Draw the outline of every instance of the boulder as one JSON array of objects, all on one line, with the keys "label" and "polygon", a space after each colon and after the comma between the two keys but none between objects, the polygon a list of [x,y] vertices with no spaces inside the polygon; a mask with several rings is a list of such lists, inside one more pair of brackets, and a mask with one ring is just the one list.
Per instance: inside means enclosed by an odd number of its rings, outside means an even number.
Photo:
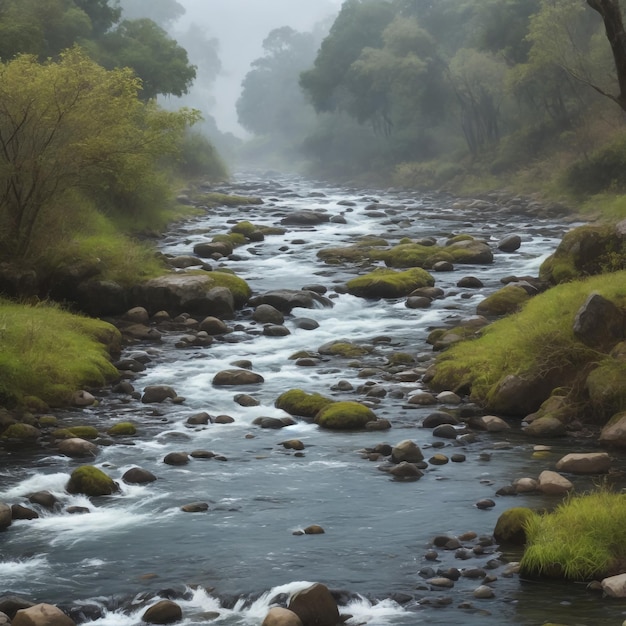
[{"label": "boulder", "polygon": [[263,335],[268,336],[275,337],[279,337],[286,336],[291,334],[288,328],[283,325],[271,324],[266,324],[263,329]]},{"label": "boulder", "polygon": [[573,484],[559,473],[553,471],[545,470],[539,475],[538,482],[538,490],[548,495],[563,495],[573,489]]},{"label": "boulder", "polygon": [[10,526],[12,522],[12,511],[10,506],[4,503],[0,502],[0,531],[4,530]]},{"label": "boulder", "polygon": [[180,466],[185,465],[189,463],[189,455],[185,452],[171,452],[166,455],[163,460],[164,464],[175,466]]},{"label": "boulder", "polygon": [[119,490],[115,482],[107,475],[99,469],[93,466],[81,466],[73,471],[66,486],[66,490],[72,494],[82,494],[95,497],[105,495],[111,495]]},{"label": "boulder", "polygon": [[27,608],[18,610],[12,621],[12,626],[75,626],[75,622],[56,606],[42,603]]},{"label": "boulder", "polygon": [[423,476],[423,472],[413,463],[402,461],[388,470],[393,477],[398,480],[417,480]]},{"label": "boulder", "polygon": [[199,325],[199,329],[211,335],[219,335],[228,333],[228,328],[226,324],[220,319],[214,316],[208,316],[202,320]]},{"label": "boulder", "polygon": [[445,247],[446,252],[452,255],[455,262],[463,264],[477,264],[482,265],[492,263],[494,258],[492,250],[486,243],[473,239],[469,239],[461,241],[457,241]]},{"label": "boulder", "polygon": [[35,606],[35,603],[23,597],[12,595],[2,595],[0,598],[0,612],[1,612],[9,616],[10,619],[14,618],[18,610],[29,608]]},{"label": "boulder", "polygon": [[524,377],[517,375],[506,375],[498,382],[496,387],[490,395],[488,408],[495,413],[499,414],[524,417],[538,410],[541,405],[548,397],[554,385],[550,377],[543,376],[531,377]]},{"label": "boulder", "polygon": [[524,433],[529,436],[536,438],[553,438],[567,435],[565,426],[558,418],[548,415],[533,420],[529,425],[524,428]]},{"label": "boulder", "polygon": [[31,503],[36,504],[42,507],[50,510],[54,508],[58,501],[58,500],[54,495],[47,491],[40,491],[31,494],[28,498]]},{"label": "boulder", "polygon": [[216,386],[227,386],[250,385],[260,384],[264,382],[264,378],[260,375],[251,371],[242,369],[235,369],[231,370],[222,370],[215,375],[213,379],[212,384]]},{"label": "boulder", "polygon": [[599,474],[608,472],[611,466],[611,461],[609,455],[604,452],[599,452],[595,453],[574,453],[566,455],[559,460],[556,465],[556,470],[576,474]]},{"label": "boulder", "polygon": [[526,507],[515,507],[506,510],[498,517],[494,531],[494,537],[497,542],[502,544],[517,545],[524,545],[526,542],[526,533],[525,529],[528,522],[535,514],[532,510]]},{"label": "boulder", "polygon": [[603,593],[607,596],[615,598],[626,598],[626,573],[617,575],[606,578],[601,581],[601,586]]},{"label": "boulder", "polygon": [[517,311],[529,298],[528,292],[521,287],[512,284],[506,286],[492,294],[479,303],[476,310],[477,314],[487,316],[497,316],[506,315]]},{"label": "boulder", "polygon": [[335,401],[315,392],[311,394],[299,389],[292,389],[285,392],[278,397],[275,402],[276,407],[292,415],[304,417],[313,418],[318,414],[320,410],[334,402]]},{"label": "boulder", "polygon": [[488,415],[470,419],[470,425],[474,428],[484,430],[488,432],[500,432],[510,430],[510,425],[505,420],[493,415]]},{"label": "boulder", "polygon": [[329,590],[325,585],[318,583],[292,595],[287,608],[298,616],[304,626],[336,626],[342,622],[337,605],[337,604]]},{"label": "boulder", "polygon": [[575,336],[588,346],[601,350],[608,351],[625,337],[625,317],[622,311],[614,303],[597,293],[592,293],[578,311],[575,318],[573,328]]},{"label": "boulder", "polygon": [[98,453],[98,447],[96,444],[79,437],[70,437],[59,442],[59,452],[73,459],[94,458]]},{"label": "boulder", "polygon": [[182,610],[180,606],[171,600],[161,600],[146,610],[142,616],[142,621],[152,624],[170,624],[182,620]]},{"label": "boulder", "polygon": [[302,622],[296,613],[287,609],[280,607],[271,607],[269,610],[261,626],[303,626]]},{"label": "boulder", "polygon": [[379,268],[370,273],[353,279],[347,282],[346,286],[349,293],[359,297],[372,299],[385,298],[398,298],[407,296],[412,293],[415,289],[426,286],[434,286],[434,278],[425,270],[420,268],[414,268],[400,272],[389,269]]},{"label": "boulder", "polygon": [[498,249],[504,252],[512,252],[516,251],[520,248],[521,244],[521,237],[518,235],[508,235],[498,241],[496,245]]},{"label": "boulder", "polygon": [[376,421],[377,417],[373,411],[364,405],[360,403],[352,401],[343,401],[339,402],[335,402],[321,409],[315,418],[315,421],[320,427],[335,430],[358,429],[365,428],[367,423]]},{"label": "boulder", "polygon": [[270,304],[260,304],[255,310],[252,317],[254,320],[260,323],[268,323],[280,325],[284,324],[284,317],[283,313]]},{"label": "boulder", "polygon": [[233,245],[227,241],[215,241],[211,242],[202,242],[195,245],[193,249],[194,254],[203,258],[215,258],[215,256],[228,256],[233,253]]},{"label": "boulder", "polygon": [[128,484],[145,484],[156,481],[157,477],[152,473],[142,468],[138,467],[134,467],[126,471],[122,476],[122,480]]},{"label": "boulder", "polygon": [[333,306],[333,301],[313,291],[299,290],[281,289],[268,292],[259,296],[254,297],[250,301],[251,305],[257,307],[262,304],[269,304],[279,311],[285,314],[291,313],[292,309],[300,307],[309,309],[325,307],[329,308]]},{"label": "boulder", "polygon": [[616,414],[602,430],[599,439],[600,443],[621,448],[626,448],[626,412],[622,412],[617,414]]},{"label": "boulder", "polygon": [[27,441],[33,441],[39,438],[41,434],[40,430],[33,425],[19,422],[21,423],[12,423],[2,434],[3,438]]},{"label": "boulder", "polygon": [[177,397],[177,394],[173,387],[165,385],[151,385],[144,388],[143,395],[141,399],[141,403],[160,403],[169,398],[173,399]]},{"label": "boulder", "polygon": [[68,285],[67,294],[73,303],[83,312],[94,317],[98,317],[120,315],[128,309],[129,301],[129,291],[114,281],[95,278]]},{"label": "boulder", "polygon": [[11,506],[12,520],[30,520],[39,518],[39,514],[33,510],[29,508],[19,504],[14,504]]},{"label": "boulder", "polygon": [[420,447],[413,441],[408,439],[400,442],[392,448],[391,456],[391,460],[395,463],[407,462],[412,463],[423,461],[424,457]]}]

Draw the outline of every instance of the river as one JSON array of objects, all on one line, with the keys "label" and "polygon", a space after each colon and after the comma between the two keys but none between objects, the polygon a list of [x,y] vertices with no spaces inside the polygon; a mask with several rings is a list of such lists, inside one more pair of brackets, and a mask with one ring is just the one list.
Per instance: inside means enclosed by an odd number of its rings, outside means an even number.
[{"label": "river", "polygon": [[[264,203],[237,208],[220,207],[175,228],[157,244],[165,255],[191,254],[194,244],[224,232],[239,219],[273,227],[291,210],[314,209],[345,217],[345,223],[328,222],[314,227],[289,227],[287,232],[237,249],[236,256],[213,264],[235,270],[258,295],[272,289],[324,285],[333,308],[297,309],[284,322],[292,333],[282,337],[265,337],[247,309],[228,323],[234,331],[206,348],[176,349],[177,335],[166,335],[160,344],[136,344],[128,353],[147,352],[152,361],[133,383],[137,391],[154,384],[170,385],[186,400],[181,404],[148,405],[103,390],[96,407],[59,412],[61,423],[95,424],[102,431],[121,420],[137,423],[139,436],[102,448],[96,464],[121,484],[120,495],[94,499],[66,494],[64,487],[76,463],[52,450],[5,450],[0,465],[0,501],[19,502],[30,493],[47,489],[61,500],[63,511],[43,512],[38,520],[15,522],[0,538],[0,590],[67,607],[84,605],[95,626],[133,626],[140,623],[146,601],[155,595],[177,597],[187,624],[259,625],[273,597],[318,582],[345,591],[342,611],[354,616],[347,624],[397,625],[430,624],[622,624],[624,606],[606,602],[582,586],[523,582],[506,572],[506,562],[520,557],[488,546],[484,554],[460,561],[453,552],[440,551],[437,563],[424,560],[434,535],[491,534],[500,513],[511,506],[552,506],[554,501],[538,495],[495,497],[497,488],[520,476],[536,476],[571,449],[557,446],[549,459],[533,457],[533,444],[519,432],[519,424],[506,434],[477,433],[474,442],[439,440],[420,421],[437,407],[409,407],[405,397],[421,385],[382,378],[375,371],[394,351],[408,352],[426,366],[434,354],[425,340],[432,329],[475,314],[476,304],[500,286],[502,277],[533,275],[570,225],[559,217],[541,218],[513,210],[490,211],[444,195],[429,196],[396,190],[352,189],[271,174],[240,177],[223,191],[263,197]],[[346,294],[338,287],[363,270],[351,265],[326,265],[315,257],[320,248],[350,244],[363,235],[383,235],[392,245],[404,237],[442,239],[463,232],[490,241],[496,260],[489,266],[457,266],[454,272],[435,273],[436,283],[447,295],[427,309],[408,309],[402,300],[368,301]],[[375,400],[377,417],[389,419],[393,428],[385,432],[328,432],[302,420],[279,431],[262,429],[252,423],[259,416],[285,417],[273,404],[281,393],[295,387],[341,399],[365,399],[360,387],[369,381],[383,386],[388,394]],[[359,451],[384,442],[393,444],[413,438],[426,455],[464,453],[466,461],[431,467],[415,482],[395,482]],[[487,568],[496,597],[478,601],[471,593],[482,581],[461,577],[450,591],[430,590],[423,580],[423,568]],[[358,367],[346,360],[329,356],[313,367],[301,367],[288,357],[301,350],[313,351],[326,342],[342,338],[374,348]],[[266,381],[261,385],[241,388],[214,387],[214,374],[245,358]],[[181,468],[162,463],[167,452],[213,450],[221,459],[196,459]],[[199,411],[233,416],[235,422],[190,428],[185,419]],[[121,474],[135,465],[153,472],[159,480],[144,486],[123,484]],[[494,244],[508,233],[522,236],[522,245],[516,253],[501,253]],[[479,276],[485,287],[471,290],[455,287],[460,276]],[[201,500],[210,505],[205,513],[183,513],[180,506]],[[250,393],[261,405],[243,408],[232,399],[239,393]],[[299,455],[279,444],[295,437],[306,445]],[[315,330],[298,329],[295,318],[308,317],[320,325]],[[324,535],[293,534],[311,524],[322,525]],[[89,508],[89,515],[70,515],[63,510],[71,504]],[[493,498],[497,505],[486,511],[474,506],[481,498]],[[332,391],[339,379],[350,382],[354,391]],[[373,368],[370,376],[362,378],[363,367]]]}]

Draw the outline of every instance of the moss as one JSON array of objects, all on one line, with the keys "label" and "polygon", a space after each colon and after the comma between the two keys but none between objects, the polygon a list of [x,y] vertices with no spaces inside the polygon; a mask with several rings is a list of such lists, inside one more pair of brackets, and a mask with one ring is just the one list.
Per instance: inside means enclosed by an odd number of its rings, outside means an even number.
[{"label": "moss", "polygon": [[320,427],[339,430],[354,429],[364,428],[368,422],[376,421],[377,417],[373,411],[367,407],[357,402],[349,401],[342,401],[333,403],[323,409],[315,416],[315,421]]},{"label": "moss", "polygon": [[[585,367],[597,360],[598,353],[584,345],[574,336],[573,327],[575,315],[590,293],[596,291],[621,306],[626,298],[622,286],[626,280],[626,271],[615,274],[593,277],[586,280],[560,285],[530,299],[521,311],[497,321],[483,329],[479,338],[457,343],[439,356],[433,369],[431,384],[437,389],[453,389],[463,382],[471,381],[471,398],[476,402],[486,404],[491,391],[503,377],[510,375],[524,376],[530,379],[547,378],[551,372],[563,372],[563,379],[556,381],[554,386],[574,386],[575,381],[567,376],[585,375]],[[577,383],[582,386],[584,380]]]},{"label": "moss", "polygon": [[[384,261],[388,267],[397,268],[413,268],[426,267],[432,265],[432,259],[434,251],[432,246],[426,246],[414,243],[408,243],[395,246],[388,250],[377,253],[375,258]],[[452,256],[445,258],[440,258],[437,260],[447,260],[452,261]],[[442,250],[440,254],[445,255]]]},{"label": "moss", "polygon": [[498,519],[494,531],[494,537],[498,542],[503,544],[522,545],[526,543],[526,527],[530,520],[538,514],[526,507],[516,507],[507,510],[502,513]]},{"label": "moss", "polygon": [[56,427],[58,424],[58,420],[55,416],[49,415],[43,415],[38,418],[38,422],[40,427]]},{"label": "moss", "polygon": [[350,294],[360,297],[369,298],[397,298],[406,296],[419,287],[434,286],[434,279],[429,273],[420,268],[413,268],[400,273],[389,269],[379,268],[368,274],[348,281],[347,289]]},{"label": "moss", "polygon": [[280,395],[275,402],[276,407],[283,410],[291,415],[313,418],[323,408],[334,402],[332,399],[323,396],[317,393],[310,394],[300,389],[292,389]]},{"label": "moss", "polygon": [[411,354],[403,352],[399,352],[391,354],[388,358],[389,365],[395,366],[404,365],[411,365],[415,363],[415,358]]},{"label": "moss", "polygon": [[626,363],[611,358],[607,358],[587,376],[585,385],[593,412],[603,422],[616,413],[626,410]]},{"label": "moss", "polygon": [[557,284],[609,271],[617,271],[626,268],[626,250],[614,227],[610,225],[600,226],[582,226],[574,229],[565,234],[555,252],[540,266],[539,277],[543,280]]},{"label": "moss", "polygon": [[112,436],[131,436],[137,434],[137,428],[133,423],[129,422],[120,422],[108,429],[107,433]]},{"label": "moss", "polygon": [[339,340],[325,344],[318,349],[319,353],[324,355],[335,356],[346,358],[355,358],[366,355],[370,352],[369,348],[346,341]]},{"label": "moss", "polygon": [[214,271],[207,274],[216,286],[225,287],[229,289],[233,295],[236,307],[239,308],[243,307],[251,296],[252,292],[249,286],[245,280],[231,273],[219,271]]},{"label": "moss", "polygon": [[446,245],[450,245],[463,241],[472,241],[476,238],[468,234],[460,234],[451,237],[447,239],[446,244]]},{"label": "moss", "polygon": [[73,471],[66,486],[66,490],[72,494],[82,494],[95,497],[105,495],[110,495],[118,491],[118,487],[112,479],[99,469],[93,466],[81,466]]},{"label": "moss", "polygon": [[274,226],[261,226],[257,229],[264,235],[282,235],[286,233],[288,229]]},{"label": "moss", "polygon": [[328,264],[349,263],[353,263],[362,262],[371,258],[371,252],[368,248],[357,246],[349,246],[347,247],[339,247],[322,249],[317,252],[317,257]]},{"label": "moss", "polygon": [[254,232],[259,230],[257,226],[248,221],[237,222],[231,229],[231,233],[237,233],[242,235],[247,238]]},{"label": "moss", "polygon": [[249,242],[246,237],[242,234],[237,232],[233,232],[229,234],[221,234],[215,235],[212,239],[213,242],[225,242],[230,244],[234,248],[239,247],[244,245]]},{"label": "moss", "polygon": [[626,557],[626,527],[623,523],[626,513],[626,495],[602,490],[590,494],[569,497],[551,513],[531,518],[526,526],[527,547],[520,563],[522,576],[554,577],[577,581],[584,581],[617,573],[617,569]]},{"label": "moss", "polygon": [[119,377],[119,372],[110,361],[110,349],[118,346],[121,340],[119,332],[111,325],[105,322],[68,313],[57,306],[46,304],[32,306],[20,305],[0,299],[0,342],[2,346],[0,353],[0,396],[5,395],[4,401],[23,405],[27,396],[35,396],[50,406],[62,406],[69,403],[76,389],[103,386]]},{"label": "moss", "polygon": [[477,313],[480,315],[504,315],[512,313],[518,310],[530,297],[528,293],[523,288],[513,285],[507,285],[489,296],[477,305]]},{"label": "moss", "polygon": [[1,437],[22,440],[32,440],[37,439],[40,434],[38,429],[28,424],[18,423],[11,424],[3,433]]},{"label": "moss", "polygon": [[98,431],[95,427],[89,426],[75,426],[56,430],[52,433],[54,437],[58,439],[65,438],[71,438],[76,437],[84,439],[96,439],[99,435]]}]

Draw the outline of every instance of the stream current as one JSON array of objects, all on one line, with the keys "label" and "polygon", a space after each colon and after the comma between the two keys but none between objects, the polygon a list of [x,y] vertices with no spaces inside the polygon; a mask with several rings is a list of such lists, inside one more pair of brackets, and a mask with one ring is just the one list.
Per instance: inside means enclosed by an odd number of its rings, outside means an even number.
[{"label": "stream current", "polygon": [[[183,591],[184,625],[211,622],[226,626],[260,624],[273,598],[317,582],[346,591],[341,610],[354,616],[347,624],[399,625],[426,624],[540,624],[550,621],[572,624],[622,624],[624,607],[602,599],[582,586],[531,583],[503,575],[506,565],[493,569],[495,599],[475,600],[472,593],[481,581],[460,578],[451,591],[425,591],[421,568],[484,567],[490,559],[517,561],[519,554],[503,554],[495,548],[467,561],[459,561],[453,552],[440,551],[438,563],[423,559],[435,535],[491,534],[500,513],[511,506],[550,507],[554,501],[541,496],[495,497],[496,489],[522,476],[536,476],[571,449],[557,447],[548,459],[533,458],[533,444],[520,433],[517,422],[506,434],[477,433],[476,441],[461,446],[433,437],[432,431],[420,427],[421,420],[439,406],[409,408],[405,397],[422,385],[359,375],[360,369],[345,359],[329,357],[315,367],[298,367],[289,355],[341,338],[374,347],[360,365],[377,368],[395,351],[409,352],[426,366],[434,354],[425,340],[432,328],[449,325],[475,314],[476,304],[501,286],[502,277],[533,275],[570,225],[557,218],[536,218],[512,210],[482,211],[445,196],[427,196],[393,190],[357,190],[279,176],[243,176],[224,191],[263,197],[264,204],[213,210],[176,228],[159,242],[161,252],[172,255],[192,254],[193,246],[245,219],[259,225],[274,226],[292,210],[313,209],[344,216],[346,224],[329,222],[313,227],[289,226],[287,232],[237,249],[233,258],[217,261],[214,268],[229,267],[248,282],[256,295],[277,288],[298,289],[311,284],[325,285],[334,307],[294,310],[285,323],[292,333],[284,337],[265,337],[246,309],[228,324],[234,331],[205,348],[176,349],[177,335],[165,335],[161,343],[134,344],[127,352],[147,351],[153,360],[133,382],[137,391],[154,384],[170,385],[186,400],[181,404],[147,405],[103,391],[97,407],[59,412],[61,424],[94,424],[103,432],[118,421],[134,421],[139,436],[102,447],[95,463],[121,484],[120,495],[92,499],[66,494],[64,487],[77,462],[48,450],[5,450],[0,461],[0,502],[19,502],[35,491],[48,490],[59,498],[63,511],[40,511],[40,519],[15,522],[0,538],[0,591],[60,605],[83,604],[105,607],[93,626],[134,626],[140,623],[147,596]],[[333,289],[364,270],[350,265],[325,265],[315,255],[320,248],[350,244],[363,235],[381,235],[394,245],[403,237],[442,239],[464,232],[489,241],[496,258],[491,266],[457,266],[455,271],[433,274],[446,295],[427,309],[406,309],[403,300],[363,300]],[[358,388],[370,380],[390,391],[374,409],[379,418],[389,419],[393,429],[385,432],[331,432],[304,421],[277,431],[262,429],[252,423],[259,416],[286,417],[273,403],[282,392],[295,387],[345,400],[364,400]],[[396,482],[358,451],[382,442],[394,444],[407,438],[418,442],[426,455],[464,453],[466,462],[430,467],[418,482]],[[252,387],[213,387],[213,376],[239,359],[247,359],[266,382]],[[193,459],[184,467],[163,464],[167,452],[209,449],[225,459]],[[201,411],[232,416],[235,422],[190,428],[185,419]],[[120,476],[135,465],[153,472],[159,480],[146,486],[126,485]],[[507,234],[520,234],[523,243],[516,253],[501,253],[494,244]],[[479,276],[485,287],[471,290],[455,287],[460,277]],[[297,438],[306,445],[302,456],[285,449],[279,442]],[[180,506],[202,500],[210,505],[205,513],[183,513]],[[241,407],[233,397],[246,392],[261,402],[259,406]],[[323,526],[325,534],[299,536],[292,533],[314,523]],[[319,322],[316,330],[300,330],[293,321],[302,316]],[[474,506],[481,498],[493,498],[497,505],[488,511]],[[73,515],[63,512],[71,504],[89,508],[89,514]],[[352,393],[330,390],[341,379],[354,386]]]}]

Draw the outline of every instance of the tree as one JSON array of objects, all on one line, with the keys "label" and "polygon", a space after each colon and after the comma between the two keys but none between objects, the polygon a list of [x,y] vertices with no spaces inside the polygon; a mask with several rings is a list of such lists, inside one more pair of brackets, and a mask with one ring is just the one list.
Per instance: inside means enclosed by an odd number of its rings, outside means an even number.
[{"label": "tree", "polygon": [[73,207],[88,199],[94,202],[106,194],[132,190],[136,182],[151,177],[162,155],[172,153],[180,143],[186,126],[196,120],[195,113],[187,111],[172,113],[158,110],[154,104],[144,104],[137,98],[141,83],[129,69],[104,70],[75,47],[61,54],[59,61],[39,64],[34,56],[22,55],[0,67],[0,248],[6,259],[27,259],[44,238],[47,246],[54,244],[53,236],[72,231],[69,222]]},{"label": "tree", "polygon": [[123,13],[124,19],[134,20],[144,18],[150,18],[160,26],[165,29],[182,17],[185,13],[185,9],[180,3],[175,0],[120,0],[120,5]]},{"label": "tree", "polygon": [[611,48],[615,68],[617,75],[617,79],[619,90],[618,95],[613,95],[594,84],[591,85],[603,95],[610,98],[619,105],[622,110],[626,111],[626,33],[623,22],[622,11],[618,0],[587,0],[587,4],[593,9],[599,13],[603,20],[607,38]]},{"label": "tree", "polygon": [[151,20],[146,18],[129,21],[123,21],[112,31],[105,33],[94,52],[97,58],[106,68],[131,67],[142,81],[141,97],[146,100],[154,98],[159,94],[180,96],[187,93],[196,75],[196,68],[189,63],[187,52],[159,26]]}]

